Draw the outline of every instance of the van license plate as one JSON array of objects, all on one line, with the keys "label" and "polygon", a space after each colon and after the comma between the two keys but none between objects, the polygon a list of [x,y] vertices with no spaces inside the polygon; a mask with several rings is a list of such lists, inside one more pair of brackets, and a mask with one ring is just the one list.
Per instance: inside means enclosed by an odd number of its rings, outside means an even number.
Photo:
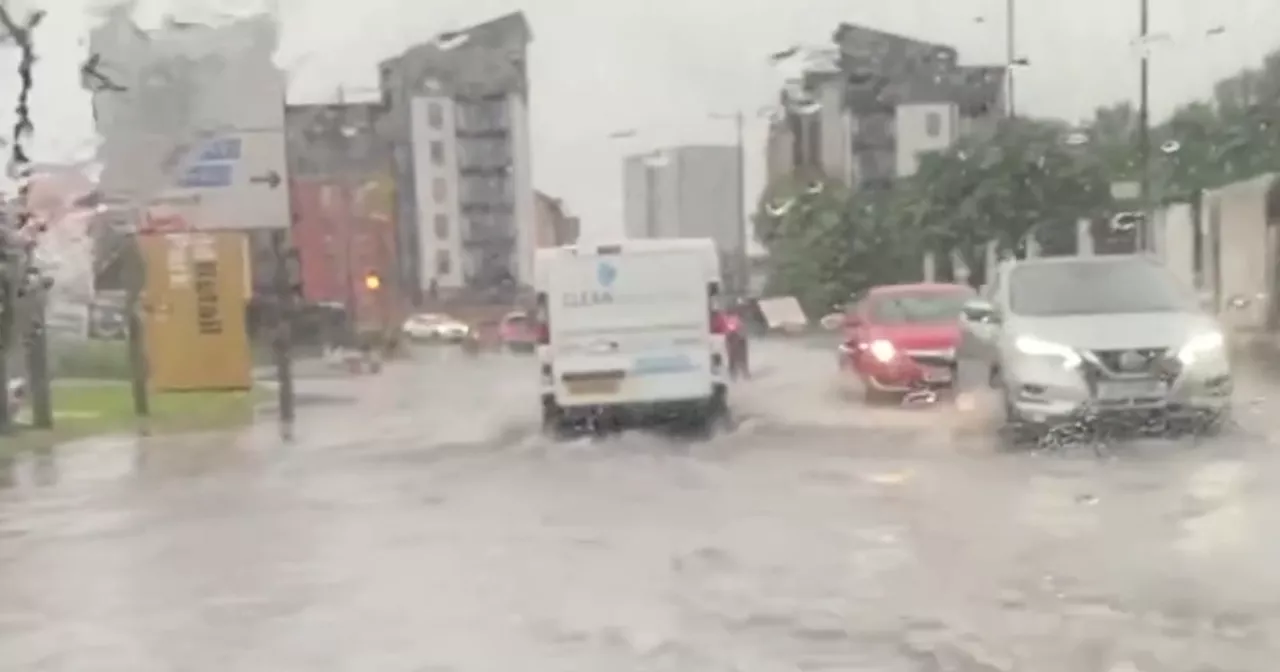
[{"label": "van license plate", "polygon": [[620,380],[616,378],[597,378],[591,379],[565,381],[566,390],[572,395],[584,396],[589,395],[601,395],[616,394],[620,387]]},{"label": "van license plate", "polygon": [[1139,398],[1149,398],[1164,397],[1167,393],[1167,385],[1161,380],[1137,380],[1135,381],[1103,381],[1098,383],[1097,390],[1097,397],[1102,400],[1115,401]]}]

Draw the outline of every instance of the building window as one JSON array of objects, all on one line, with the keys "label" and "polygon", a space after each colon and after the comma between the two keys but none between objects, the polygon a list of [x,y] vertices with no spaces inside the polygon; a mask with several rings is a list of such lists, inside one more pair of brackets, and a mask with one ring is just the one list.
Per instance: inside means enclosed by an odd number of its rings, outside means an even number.
[{"label": "building window", "polygon": [[445,162],[445,150],[443,142],[439,141],[431,141],[429,146],[430,150],[430,157],[433,164],[437,166],[443,166]]},{"label": "building window", "polygon": [[451,274],[452,268],[450,253],[446,250],[440,250],[436,252],[436,271],[438,276],[442,276]]},{"label": "building window", "polygon": [[437,238],[444,240],[449,238],[449,220],[446,214],[437,214],[434,218],[434,228]]},{"label": "building window", "polygon": [[447,184],[444,178],[435,178],[433,181],[432,194],[435,201],[439,203],[443,203],[447,197]]},{"label": "building window", "polygon": [[942,119],[940,114],[936,112],[927,112],[925,119],[925,126],[926,134],[931,138],[935,138],[939,137],[942,131]]},{"label": "building window", "polygon": [[427,110],[428,123],[430,127],[437,130],[442,128],[444,123],[443,116],[443,110],[440,104],[436,102],[429,102]]}]

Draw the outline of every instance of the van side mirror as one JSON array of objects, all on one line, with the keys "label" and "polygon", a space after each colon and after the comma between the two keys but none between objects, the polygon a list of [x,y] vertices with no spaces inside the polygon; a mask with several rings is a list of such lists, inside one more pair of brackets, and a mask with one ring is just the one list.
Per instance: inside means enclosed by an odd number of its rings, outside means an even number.
[{"label": "van side mirror", "polygon": [[988,324],[997,324],[1000,322],[998,314],[993,304],[983,299],[972,299],[964,304],[962,308],[962,317],[967,321],[975,323]]}]

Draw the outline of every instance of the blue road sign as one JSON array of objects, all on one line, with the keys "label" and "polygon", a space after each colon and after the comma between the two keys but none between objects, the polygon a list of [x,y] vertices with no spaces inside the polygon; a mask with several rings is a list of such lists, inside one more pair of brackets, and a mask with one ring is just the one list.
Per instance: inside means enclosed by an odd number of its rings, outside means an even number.
[{"label": "blue road sign", "polygon": [[236,162],[241,158],[242,142],[240,138],[231,138],[218,138],[206,143],[200,150],[195,163],[187,169],[177,183],[177,187],[200,189],[225,188],[232,186],[233,168]]},{"label": "blue road sign", "polygon": [[242,146],[240,138],[220,138],[207,143],[198,157],[198,163],[228,161],[236,161],[240,159]]},{"label": "blue road sign", "polygon": [[231,186],[233,173],[233,163],[213,163],[202,165],[196,165],[189,168],[178,182],[178,186],[184,188],[197,188],[201,189],[218,188],[223,188]]}]

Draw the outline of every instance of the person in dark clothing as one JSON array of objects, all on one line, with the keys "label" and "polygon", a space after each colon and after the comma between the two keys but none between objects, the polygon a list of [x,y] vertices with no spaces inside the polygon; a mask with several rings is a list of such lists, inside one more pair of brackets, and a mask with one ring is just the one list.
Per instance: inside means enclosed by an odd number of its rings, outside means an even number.
[{"label": "person in dark clothing", "polygon": [[731,377],[736,378],[740,375],[749,378],[750,376],[748,339],[745,324],[742,318],[738,315],[736,310],[726,311],[724,318],[725,322],[726,346]]}]

